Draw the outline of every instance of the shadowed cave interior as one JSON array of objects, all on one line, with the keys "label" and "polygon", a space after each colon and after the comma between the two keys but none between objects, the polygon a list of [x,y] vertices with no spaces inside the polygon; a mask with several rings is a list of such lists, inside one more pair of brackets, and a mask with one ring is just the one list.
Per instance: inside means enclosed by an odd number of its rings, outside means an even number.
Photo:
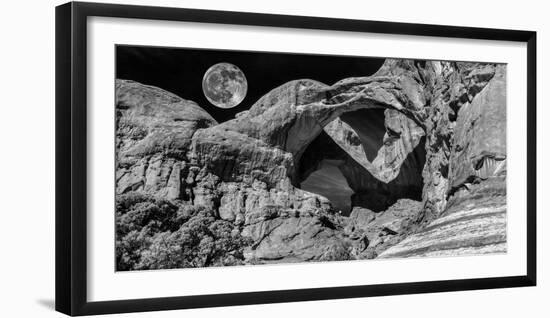
[{"label": "shadowed cave interior", "polygon": [[[355,206],[369,209],[375,212],[384,211],[401,198],[407,198],[420,201],[422,197],[423,180],[422,175],[426,155],[425,146],[425,138],[423,137],[413,151],[408,154],[400,169],[398,176],[392,181],[385,183],[375,178],[340,147],[324,130],[309,144],[298,162],[298,181],[301,189],[321,195],[330,200],[335,210],[340,212],[347,217]],[[379,108],[355,110],[344,114],[339,118],[352,127],[359,137],[368,160],[372,162],[376,157],[380,148],[384,146],[384,140],[387,130],[384,123],[385,118],[384,109]]]}]

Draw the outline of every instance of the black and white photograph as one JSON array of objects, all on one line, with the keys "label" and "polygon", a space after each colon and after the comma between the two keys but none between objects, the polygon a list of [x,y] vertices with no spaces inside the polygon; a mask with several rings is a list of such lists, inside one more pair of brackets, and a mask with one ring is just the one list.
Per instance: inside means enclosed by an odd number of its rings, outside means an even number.
[{"label": "black and white photograph", "polygon": [[55,318],[66,317],[115,318],[295,318],[393,317],[405,318],[550,317],[550,236],[546,197],[550,195],[550,146],[550,93],[550,27],[546,2],[530,0],[498,2],[463,0],[446,5],[436,0],[395,1],[197,0],[30,0],[3,2],[1,66],[2,109],[1,140],[2,256],[0,267],[0,318]]},{"label": "black and white photograph", "polygon": [[386,259],[475,256],[507,253],[507,149],[507,64],[488,61],[463,61],[245,51],[193,48],[117,45],[115,49],[115,155],[115,271],[125,271],[337,261],[372,261]]}]

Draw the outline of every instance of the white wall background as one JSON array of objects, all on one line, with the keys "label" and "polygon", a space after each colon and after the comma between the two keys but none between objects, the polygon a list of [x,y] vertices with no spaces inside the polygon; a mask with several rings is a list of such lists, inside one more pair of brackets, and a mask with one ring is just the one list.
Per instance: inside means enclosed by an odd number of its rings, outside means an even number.
[{"label": "white wall background", "polygon": [[[2,2],[0,14],[0,202],[0,317],[59,317],[64,316],[53,311],[54,297],[54,7],[64,1],[27,0]],[[538,234],[538,287],[462,292],[279,304],[120,315],[116,317],[239,317],[295,317],[304,316],[329,317],[339,316],[448,317],[516,317],[525,316],[542,317],[550,315],[550,270],[548,270],[550,234],[544,231],[549,219],[545,212],[547,208],[544,200],[550,188],[544,181],[550,179],[549,168],[544,164],[550,153],[547,141],[550,136],[550,126],[546,122],[550,115],[548,105],[550,101],[545,89],[550,85],[550,63],[544,58],[550,55],[550,25],[547,18],[549,10],[543,1],[526,0],[518,1],[498,1],[460,0],[452,3],[424,0],[365,1],[273,0],[264,1],[244,0],[192,0],[122,1],[110,0],[117,3],[148,4],[211,9],[409,22],[536,30],[538,34]]]}]

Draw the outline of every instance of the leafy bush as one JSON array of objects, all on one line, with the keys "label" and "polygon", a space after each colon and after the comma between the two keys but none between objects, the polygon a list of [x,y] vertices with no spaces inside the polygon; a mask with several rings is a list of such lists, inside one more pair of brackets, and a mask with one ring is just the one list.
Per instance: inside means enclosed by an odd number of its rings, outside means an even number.
[{"label": "leafy bush", "polygon": [[203,207],[181,205],[165,200],[139,194],[132,193],[121,196],[117,202],[117,210],[116,231],[117,235],[116,250],[117,270],[154,269],[234,265],[242,264],[244,258],[242,252],[243,248],[251,244],[250,240],[242,237],[237,227],[232,223],[216,218],[214,212]]}]

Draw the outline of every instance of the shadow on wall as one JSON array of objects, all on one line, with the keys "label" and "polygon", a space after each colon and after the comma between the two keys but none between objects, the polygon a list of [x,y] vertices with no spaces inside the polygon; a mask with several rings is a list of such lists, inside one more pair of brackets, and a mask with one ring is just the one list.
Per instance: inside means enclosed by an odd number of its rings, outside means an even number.
[{"label": "shadow on wall", "polygon": [[309,175],[309,177],[301,183],[301,189],[321,195],[329,199],[336,211],[340,211],[344,215],[349,215],[351,211],[351,197],[354,193],[347,183],[346,179],[340,170],[339,165],[343,163],[342,161],[325,159],[320,164],[320,168]]},{"label": "shadow on wall", "polygon": [[46,308],[53,311],[54,309],[55,311],[55,301],[52,299],[40,299],[35,301],[37,302],[37,303]]},{"label": "shadow on wall", "polygon": [[[425,148],[425,137],[422,138],[416,148],[408,154],[400,169],[397,177],[389,183],[385,183],[374,178],[368,171],[351,159],[345,164],[339,167],[343,170],[343,174],[348,177],[348,182],[355,191],[351,198],[351,203],[352,207],[356,206],[366,208],[376,212],[384,211],[399,200],[405,198],[420,201],[422,200],[423,182],[422,172],[425,162],[426,155]],[[354,183],[359,181],[359,185]]]},{"label": "shadow on wall", "polygon": [[351,126],[358,135],[361,141],[365,153],[368,160],[372,162],[376,158],[379,149],[383,146],[384,140],[384,136],[386,132],[386,128],[384,124],[385,120],[385,109],[382,108],[378,109],[361,109],[356,111],[345,113],[339,117],[340,119]]}]

